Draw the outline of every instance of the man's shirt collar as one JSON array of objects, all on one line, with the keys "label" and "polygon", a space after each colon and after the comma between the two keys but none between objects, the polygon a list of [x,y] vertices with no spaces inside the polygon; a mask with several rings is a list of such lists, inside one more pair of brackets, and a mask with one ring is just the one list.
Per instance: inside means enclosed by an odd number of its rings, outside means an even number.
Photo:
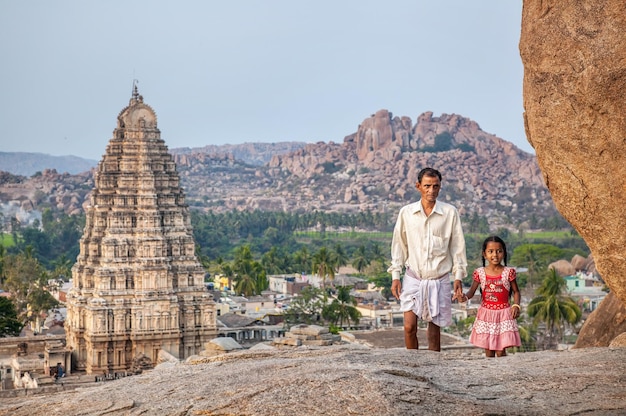
[{"label": "man's shirt collar", "polygon": [[[420,200],[415,203],[412,211],[413,213],[414,214],[423,211],[423,207],[420,198]],[[443,214],[443,212],[441,208],[441,204],[437,200],[433,208],[432,213]]]}]

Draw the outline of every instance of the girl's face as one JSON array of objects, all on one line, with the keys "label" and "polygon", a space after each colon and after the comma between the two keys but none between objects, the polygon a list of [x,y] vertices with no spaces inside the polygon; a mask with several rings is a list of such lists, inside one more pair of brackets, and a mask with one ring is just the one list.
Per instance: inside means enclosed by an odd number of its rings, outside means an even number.
[{"label": "girl's face", "polygon": [[484,253],[483,251],[483,256],[488,263],[492,265],[499,265],[502,263],[504,256],[504,251],[501,243],[497,242],[488,242],[486,246]]}]

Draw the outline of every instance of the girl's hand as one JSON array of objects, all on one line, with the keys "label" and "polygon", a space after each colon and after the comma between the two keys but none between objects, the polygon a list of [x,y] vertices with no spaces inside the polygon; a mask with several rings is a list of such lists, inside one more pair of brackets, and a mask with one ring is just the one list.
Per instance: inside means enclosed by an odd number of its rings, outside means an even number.
[{"label": "girl's hand", "polygon": [[467,296],[463,293],[462,292],[460,293],[456,292],[453,296],[451,301],[458,300],[459,303],[463,303],[468,301]]},{"label": "girl's hand", "polygon": [[521,309],[519,305],[518,304],[514,304],[512,305],[511,306],[511,313],[513,318],[516,319],[520,316]]}]

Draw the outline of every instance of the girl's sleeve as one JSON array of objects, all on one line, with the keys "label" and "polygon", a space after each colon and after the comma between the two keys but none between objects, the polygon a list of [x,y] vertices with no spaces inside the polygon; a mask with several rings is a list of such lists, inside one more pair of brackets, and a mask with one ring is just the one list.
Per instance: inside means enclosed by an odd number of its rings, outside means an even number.
[{"label": "girl's sleeve", "polygon": [[478,271],[478,269],[474,270],[472,277],[473,277],[473,281],[478,282],[480,282],[480,277]]},{"label": "girl's sleeve", "polygon": [[513,268],[512,267],[509,271],[509,276],[508,274],[509,281],[512,281],[516,279],[516,270]]}]

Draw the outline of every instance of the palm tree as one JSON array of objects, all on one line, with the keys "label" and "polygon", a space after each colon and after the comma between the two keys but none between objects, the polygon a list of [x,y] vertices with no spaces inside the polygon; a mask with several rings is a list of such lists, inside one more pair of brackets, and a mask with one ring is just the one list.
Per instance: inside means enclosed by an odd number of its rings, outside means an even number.
[{"label": "palm tree", "polygon": [[313,270],[322,280],[324,289],[326,286],[326,279],[328,278],[333,282],[335,275],[335,264],[332,257],[330,253],[326,247],[322,247],[313,257]]},{"label": "palm tree", "polygon": [[336,243],[334,248],[333,259],[335,266],[335,267],[339,268],[348,264],[349,259],[343,247],[340,243]]},{"label": "palm tree", "polygon": [[308,273],[311,269],[311,259],[307,249],[304,245],[300,250],[293,254],[293,258],[294,266],[300,267],[300,270],[296,270],[304,274]]},{"label": "palm tree", "polygon": [[538,273],[538,269],[541,265],[537,255],[535,251],[532,247],[528,247],[525,257],[526,262],[527,261],[528,266],[529,284],[531,289],[533,288],[533,284]]},{"label": "palm tree", "polygon": [[381,269],[387,270],[386,269],[386,263],[385,265],[386,259],[385,254],[382,249],[380,244],[376,242],[372,242],[370,250],[371,256],[371,260],[380,262]]},{"label": "palm tree", "polygon": [[267,273],[272,274],[278,274],[283,272],[283,271],[280,265],[280,258],[277,247],[273,246],[270,250],[263,255],[261,262],[265,269]]},{"label": "palm tree", "polygon": [[331,304],[325,307],[323,313],[324,318],[336,325],[339,323],[339,327],[343,327],[344,321],[349,325],[351,321],[356,325],[360,321],[361,314],[356,307],[357,303],[356,299],[350,294],[351,286],[340,286],[337,290],[337,297],[333,300]]},{"label": "palm tree", "polygon": [[357,271],[361,274],[366,267],[369,266],[370,262],[366,249],[364,245],[360,245],[354,252],[354,257],[352,262],[352,266],[357,269]]},{"label": "palm tree", "polygon": [[235,274],[231,265],[227,263],[222,263],[220,266],[220,270],[223,275],[228,279],[228,290],[233,290],[233,277],[235,277]]},{"label": "palm tree", "polygon": [[54,278],[59,278],[65,281],[69,281],[71,277],[71,270],[73,263],[70,259],[68,259],[65,253],[58,258],[52,262],[52,266],[55,266],[53,271],[50,276]]},{"label": "palm tree", "polygon": [[567,284],[565,279],[557,274],[556,270],[550,269],[547,276],[537,290],[538,296],[533,299],[528,306],[527,311],[528,315],[533,318],[535,323],[540,322],[545,323],[548,337],[547,347],[552,347],[554,344],[554,336],[557,331],[562,337],[564,324],[567,323],[571,325],[578,323],[581,319],[582,313],[576,302],[569,296],[565,294]]},{"label": "palm tree", "polygon": [[261,264],[253,259],[252,253],[249,245],[245,245],[238,248],[235,253],[235,257],[233,263],[233,271],[236,275],[235,292],[248,296],[261,293],[267,286],[266,272]]},{"label": "palm tree", "polygon": [[260,292],[265,289],[264,281],[266,281],[266,276],[261,264],[255,261],[246,261],[239,264],[238,265],[236,272],[235,292],[245,296],[249,296],[262,293]]},{"label": "palm tree", "polygon": [[537,326],[535,323],[531,323],[528,325],[524,325],[522,324],[518,325],[519,332],[521,340],[521,347],[519,347],[519,351],[527,352],[536,351],[536,341]]},{"label": "palm tree", "polygon": [[3,245],[1,243],[0,246],[0,287],[4,282],[5,278],[4,271],[4,265],[5,259],[4,261],[6,251]]}]

